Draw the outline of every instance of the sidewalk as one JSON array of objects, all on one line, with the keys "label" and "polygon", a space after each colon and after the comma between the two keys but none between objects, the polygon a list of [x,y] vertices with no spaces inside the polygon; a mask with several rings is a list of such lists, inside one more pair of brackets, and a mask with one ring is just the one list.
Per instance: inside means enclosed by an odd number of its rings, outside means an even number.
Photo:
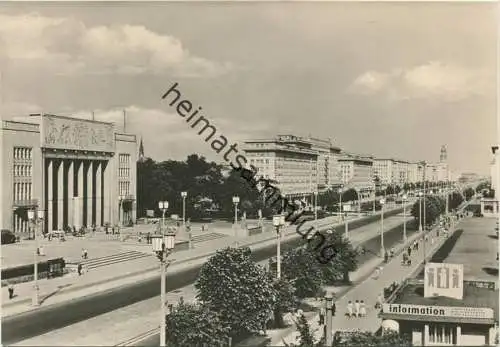
[{"label": "sidewalk", "polygon": [[[400,252],[410,243],[415,239],[421,238],[422,234],[418,233],[408,240],[406,245],[400,244],[397,248],[397,256],[384,265],[378,279],[373,278],[372,274],[375,267],[382,262],[379,258],[377,262],[373,261],[363,265],[363,266],[351,275],[353,282],[358,283],[353,286],[346,292],[339,294],[339,288],[342,293],[342,288],[328,287],[327,290],[336,296],[336,315],[333,319],[333,334],[336,331],[350,331],[357,330],[374,332],[379,329],[381,323],[378,315],[379,311],[374,308],[378,295],[383,293],[383,289],[395,281],[399,283],[414,274],[419,267],[423,260],[423,248],[422,241],[420,241],[420,246],[418,251],[413,250],[411,256],[412,262],[412,266],[402,266]],[[284,346],[283,339],[288,343],[295,343],[299,334],[296,330],[295,324],[287,329],[277,330],[267,334],[272,338],[272,346]],[[363,318],[349,318],[345,315],[347,301],[364,300],[367,310],[367,316]],[[426,245],[426,258],[430,259],[432,255],[447,239],[443,234],[438,238],[434,237],[434,240],[429,239]],[[312,313],[308,320],[311,328],[314,333],[318,341],[323,335],[323,327],[319,325],[319,317],[318,313]],[[319,308],[322,304],[318,301],[313,303]]]}]

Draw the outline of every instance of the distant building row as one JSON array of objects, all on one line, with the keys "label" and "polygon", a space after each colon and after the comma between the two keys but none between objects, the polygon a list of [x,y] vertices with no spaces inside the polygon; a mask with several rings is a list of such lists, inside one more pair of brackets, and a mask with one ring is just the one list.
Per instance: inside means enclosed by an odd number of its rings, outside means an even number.
[{"label": "distant building row", "polygon": [[258,175],[275,181],[282,192],[288,196],[301,196],[310,194],[315,191],[321,192],[342,185],[346,188],[354,188],[367,195],[374,191],[376,183],[383,187],[394,184],[402,186],[406,183],[422,182],[424,178],[428,181],[443,181],[452,180],[446,159],[446,150],[442,149],[440,162],[435,164],[410,162],[391,158],[378,158],[348,153],[332,145],[331,141],[314,138],[306,138],[293,135],[279,135],[274,138],[249,140],[244,142],[244,150],[249,163],[258,169]]}]

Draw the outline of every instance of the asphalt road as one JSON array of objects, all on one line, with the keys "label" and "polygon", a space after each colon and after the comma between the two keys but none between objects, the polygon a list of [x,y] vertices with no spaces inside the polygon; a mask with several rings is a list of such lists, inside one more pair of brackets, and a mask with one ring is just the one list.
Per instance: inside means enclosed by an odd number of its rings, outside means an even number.
[{"label": "asphalt road", "polygon": [[[102,314],[148,299],[158,296],[158,288],[160,288],[160,276],[152,279],[118,288],[111,289],[95,295],[75,299],[71,301],[40,308],[33,312],[27,312],[2,319],[2,341],[4,345],[8,345],[83,321]],[[194,282],[199,272],[199,267],[170,275],[167,282],[167,291],[172,291]],[[275,245],[271,244],[267,247],[254,251],[253,256],[255,261],[265,260],[275,255]],[[282,244],[282,251],[297,247],[304,242],[299,238]],[[390,244],[392,238],[396,241],[401,239],[401,231],[393,236],[386,234],[386,245]]]},{"label": "asphalt road", "polygon": [[[363,246],[367,252],[364,254],[358,257],[359,266],[360,266],[377,256],[380,250],[380,237],[375,237],[363,243]],[[394,245],[401,241],[403,233],[403,228],[402,223],[401,225],[388,231],[384,235],[384,244],[387,250]],[[160,337],[158,333],[135,344],[135,346],[141,346],[148,347],[155,346],[160,346]],[[411,227],[408,227],[407,232],[407,238],[411,237],[417,230]]]}]

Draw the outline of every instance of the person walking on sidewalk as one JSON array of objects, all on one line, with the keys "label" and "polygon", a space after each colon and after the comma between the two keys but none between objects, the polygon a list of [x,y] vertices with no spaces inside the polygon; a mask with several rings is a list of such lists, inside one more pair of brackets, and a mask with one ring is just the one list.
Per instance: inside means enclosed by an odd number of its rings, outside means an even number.
[{"label": "person walking on sidewalk", "polygon": [[324,307],[323,306],[320,308],[319,319],[319,325],[321,325],[325,324],[325,319],[326,311]]},{"label": "person walking on sidewalk", "polygon": [[8,287],[9,299],[13,299],[14,295],[14,287],[12,283],[9,283]]},{"label": "person walking on sidewalk", "polygon": [[356,318],[360,317],[360,302],[357,300],[356,299],[354,306],[354,314]]},{"label": "person walking on sidewalk", "polygon": [[362,317],[366,317],[366,305],[363,300],[361,300],[360,305],[360,316]]},{"label": "person walking on sidewalk", "polygon": [[411,252],[412,252],[411,246],[409,246],[407,250],[408,252],[408,256],[410,257],[411,256]]},{"label": "person walking on sidewalk", "polygon": [[83,267],[81,263],[79,263],[77,267],[78,275],[80,276],[82,275],[82,271]]},{"label": "person walking on sidewalk", "polygon": [[347,307],[347,311],[346,313],[349,318],[351,318],[353,314],[353,305],[352,301],[348,301]]}]

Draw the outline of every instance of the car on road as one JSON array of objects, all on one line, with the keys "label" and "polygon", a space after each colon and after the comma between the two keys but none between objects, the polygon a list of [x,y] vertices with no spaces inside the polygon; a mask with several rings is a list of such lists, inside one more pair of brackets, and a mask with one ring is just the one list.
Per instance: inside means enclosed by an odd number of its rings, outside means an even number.
[{"label": "car on road", "polygon": [[11,244],[16,242],[16,238],[15,234],[11,231],[6,229],[1,229],[1,244]]}]

